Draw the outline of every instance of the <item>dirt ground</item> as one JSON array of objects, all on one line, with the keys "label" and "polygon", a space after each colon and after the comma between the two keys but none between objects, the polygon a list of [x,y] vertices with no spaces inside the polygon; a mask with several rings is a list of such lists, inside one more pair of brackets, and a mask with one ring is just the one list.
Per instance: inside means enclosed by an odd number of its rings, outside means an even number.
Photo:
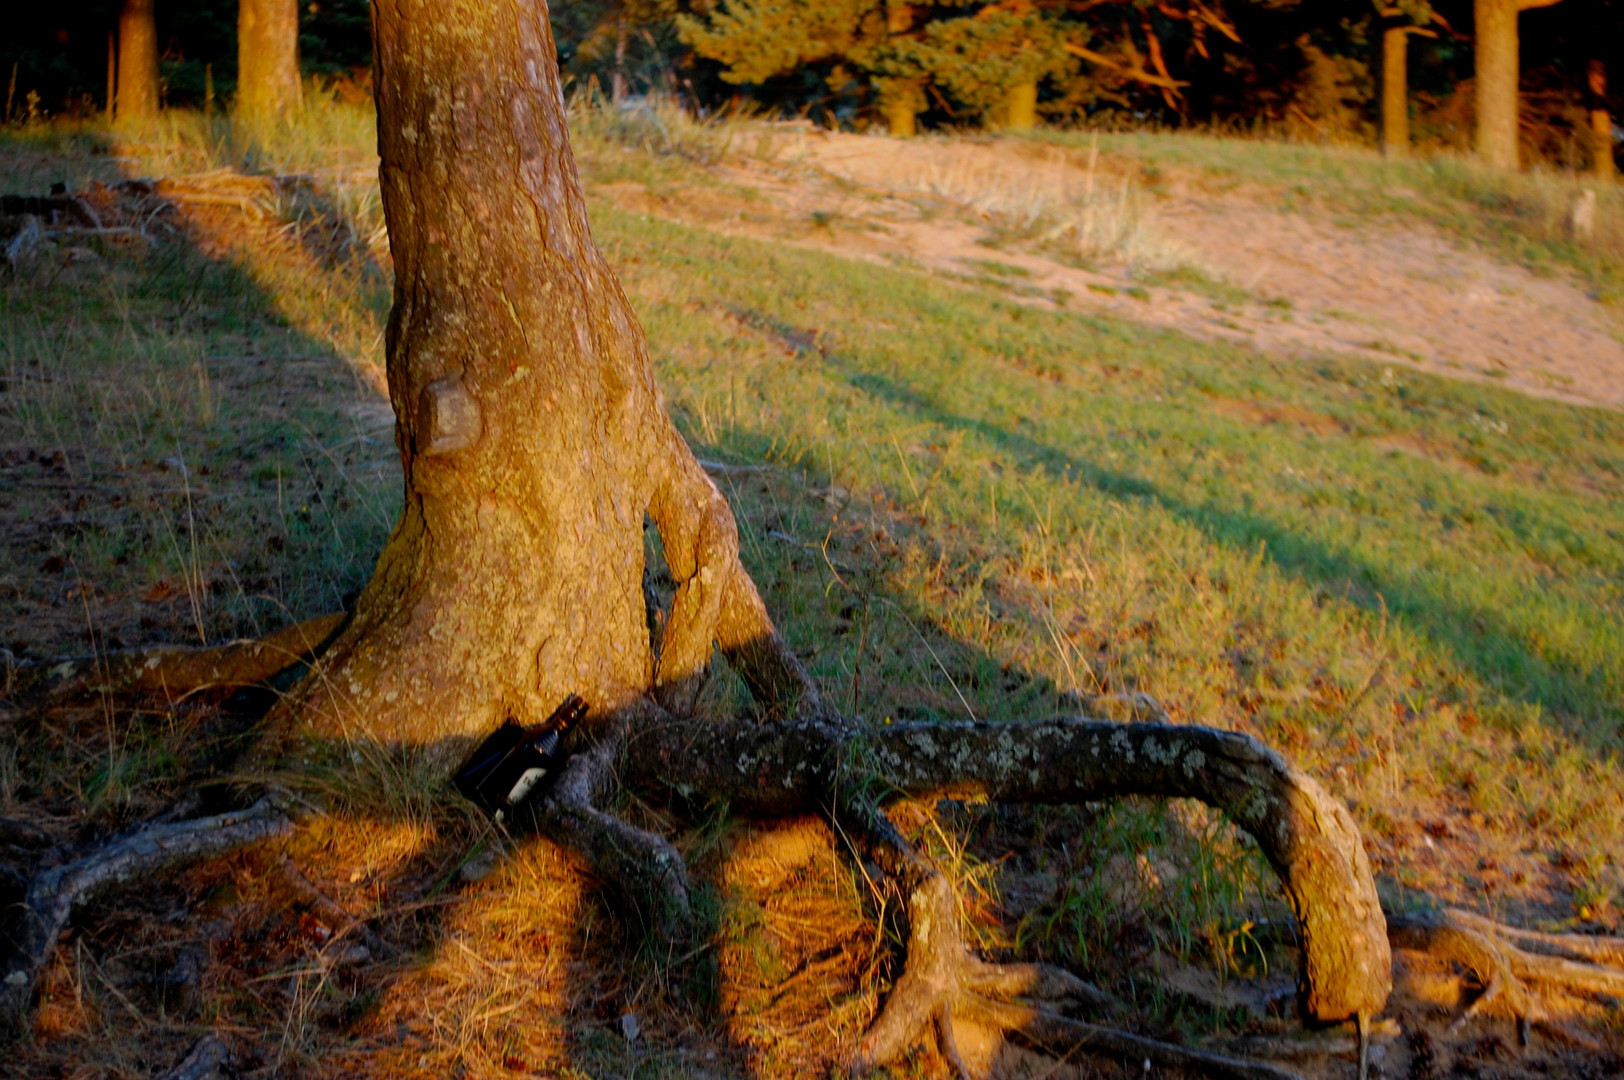
[{"label": "dirt ground", "polygon": [[[1221,182],[1191,171],[1161,171],[1147,188],[1136,163],[1033,142],[913,140],[776,128],[732,147],[717,170],[731,188],[652,195],[639,184],[610,185],[599,190],[624,206],[734,234],[766,237],[869,260],[915,265],[948,276],[1000,279],[1027,302],[1101,311],[1143,323],[1291,355],[1341,354],[1482,381],[1572,403],[1624,406],[1624,320],[1570,278],[1544,277],[1463,246],[1436,228],[1417,221],[1349,220],[1261,188]],[[1118,233],[1103,253],[1068,251],[1077,232]]]}]

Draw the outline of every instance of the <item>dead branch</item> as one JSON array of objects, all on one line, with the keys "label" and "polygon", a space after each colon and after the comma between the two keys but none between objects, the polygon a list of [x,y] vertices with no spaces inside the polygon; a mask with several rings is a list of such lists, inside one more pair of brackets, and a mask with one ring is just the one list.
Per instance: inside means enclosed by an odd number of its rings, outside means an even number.
[{"label": "dead branch", "polygon": [[333,927],[335,942],[352,935],[364,946],[371,958],[386,960],[398,957],[398,951],[373,930],[367,923],[353,916],[341,905],[329,897],[304,875],[290,857],[284,856],[277,865],[284,881],[296,898]]},{"label": "dead branch", "polygon": [[68,698],[103,693],[115,696],[153,696],[173,701],[209,688],[245,686],[265,682],[289,667],[314,656],[331,641],[348,616],[340,613],[316,617],[259,639],[238,641],[210,648],[164,646],[107,653],[100,656],[15,665],[0,674],[0,697],[16,712]]},{"label": "dead branch", "polygon": [[44,871],[31,883],[12,932],[13,952],[0,967],[6,973],[0,986],[0,1013],[19,1026],[32,1000],[37,979],[74,910],[108,889],[185,864],[219,856],[291,830],[293,823],[287,798],[275,794],[265,796],[247,809],[176,823],[155,825],[115,839],[79,859]]},{"label": "dead branch", "polygon": [[1179,80],[1147,70],[1137,61],[1130,65],[1083,46],[1068,42],[1064,46],[1065,50],[1072,55],[1121,74],[1128,79],[1176,93],[1189,85],[1188,81]]}]

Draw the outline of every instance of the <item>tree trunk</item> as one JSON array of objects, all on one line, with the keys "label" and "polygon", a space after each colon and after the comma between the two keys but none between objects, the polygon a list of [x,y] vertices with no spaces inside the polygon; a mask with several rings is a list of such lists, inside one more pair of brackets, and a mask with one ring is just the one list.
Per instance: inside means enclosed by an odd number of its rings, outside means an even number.
[{"label": "tree trunk", "polygon": [[1007,131],[1031,131],[1037,124],[1037,86],[1035,82],[1022,82],[1011,86],[1007,92],[1004,107],[1004,126]]},{"label": "tree trunk", "polygon": [[1519,86],[1520,70],[1518,24],[1519,6],[1516,0],[1475,0],[1475,42],[1477,145],[1480,160],[1493,168],[1515,170],[1519,167]]},{"label": "tree trunk", "polygon": [[159,83],[157,38],[153,0],[124,0],[119,17],[119,53],[117,69],[116,118],[120,120],[139,120],[156,116],[159,110]]},{"label": "tree trunk", "polygon": [[239,0],[238,49],[239,61],[236,112],[239,118],[251,125],[273,124],[285,119],[301,102],[301,89],[298,50],[298,0]]},{"label": "tree trunk", "polygon": [[[893,137],[908,138],[916,135],[916,115],[924,108],[924,90],[922,85],[914,80],[898,78],[883,78],[876,81],[882,111],[886,117],[889,134]],[[887,35],[895,42],[911,34],[914,18],[913,6],[903,0],[886,0]]]},{"label": "tree trunk", "polygon": [[116,84],[117,62],[117,33],[109,32],[107,39],[107,68],[105,112],[107,120],[110,124],[114,120],[117,88]]},{"label": "tree trunk", "polygon": [[888,133],[893,137],[906,138],[913,137],[916,133],[916,111],[912,102],[904,99],[893,99],[885,102],[883,107],[887,122]]},{"label": "tree trunk", "polygon": [[[380,0],[374,6],[375,70],[382,196],[395,264],[394,303],[387,330],[387,374],[406,486],[405,509],[347,628],[297,695],[302,727],[319,734],[457,748],[506,719],[538,723],[570,692],[582,695],[598,720],[633,709],[650,694],[684,712],[718,642],[758,698],[789,709],[810,686],[778,640],[754,585],[741,566],[732,514],[670,421],[655,383],[643,330],[591,237],[571,148],[546,7],[531,0]],[[655,652],[643,586],[645,514],[658,528],[678,590]]]},{"label": "tree trunk", "polygon": [[627,79],[625,73],[625,61],[628,33],[626,17],[622,14],[617,20],[617,35],[615,53],[615,67],[612,75],[611,88],[611,99],[614,104],[619,105],[627,94]]},{"label": "tree trunk", "polygon": [[1410,147],[1409,117],[1407,89],[1407,47],[1411,27],[1407,24],[1391,22],[1383,29],[1381,69],[1381,126],[1382,150],[1385,156],[1392,158],[1406,155]]},{"label": "tree trunk", "polygon": [[1588,67],[1587,78],[1589,97],[1588,107],[1591,130],[1593,169],[1597,179],[1609,184],[1616,176],[1615,148],[1611,118],[1606,99],[1607,87],[1605,62],[1599,59],[1592,59]]}]

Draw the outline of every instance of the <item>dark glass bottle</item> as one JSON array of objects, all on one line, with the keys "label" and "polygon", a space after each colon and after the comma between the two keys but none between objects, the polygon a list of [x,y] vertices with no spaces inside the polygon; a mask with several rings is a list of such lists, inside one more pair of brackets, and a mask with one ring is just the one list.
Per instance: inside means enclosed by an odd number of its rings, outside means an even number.
[{"label": "dark glass bottle", "polygon": [[541,725],[525,728],[510,719],[481,743],[456,773],[454,781],[459,791],[502,824],[516,808],[550,785],[561,765],[559,747],[563,734],[587,713],[587,705],[573,693]]}]

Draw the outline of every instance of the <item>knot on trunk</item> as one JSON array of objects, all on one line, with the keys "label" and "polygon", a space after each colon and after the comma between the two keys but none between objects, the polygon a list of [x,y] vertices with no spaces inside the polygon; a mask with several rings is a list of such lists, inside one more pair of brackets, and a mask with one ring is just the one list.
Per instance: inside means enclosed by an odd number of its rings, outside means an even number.
[{"label": "knot on trunk", "polygon": [[465,388],[460,377],[453,375],[440,378],[424,387],[419,396],[415,431],[417,453],[424,456],[445,455],[469,448],[477,443],[482,433],[482,419],[478,402]]}]

